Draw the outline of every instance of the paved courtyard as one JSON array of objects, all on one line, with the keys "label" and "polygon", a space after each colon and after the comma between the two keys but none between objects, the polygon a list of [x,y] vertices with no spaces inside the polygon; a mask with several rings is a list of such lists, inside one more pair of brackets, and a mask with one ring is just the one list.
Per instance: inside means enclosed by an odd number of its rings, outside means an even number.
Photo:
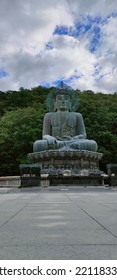
[{"label": "paved courtyard", "polygon": [[0,259],[2,260],[21,259],[19,260],[28,259],[40,260],[59,259],[69,260],[98,259],[117,259],[117,189],[89,187],[79,187],[75,188],[61,187],[58,188],[52,187],[48,189],[19,189],[15,191],[11,190],[3,189],[0,190]]}]

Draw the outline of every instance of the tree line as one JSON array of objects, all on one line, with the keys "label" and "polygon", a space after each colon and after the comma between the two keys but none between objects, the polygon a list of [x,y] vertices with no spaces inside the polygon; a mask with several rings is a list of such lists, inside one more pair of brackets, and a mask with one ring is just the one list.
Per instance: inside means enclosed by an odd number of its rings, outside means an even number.
[{"label": "tree line", "polygon": [[[42,139],[42,133],[43,117],[47,111],[46,104],[46,99],[48,94],[53,88],[36,87],[38,88],[28,89],[21,88],[17,91],[0,92],[0,157],[1,161],[0,168],[0,176],[13,175],[19,174],[19,164],[24,163],[29,163],[27,156],[27,154],[32,152],[33,142],[38,139]],[[79,100],[79,106],[77,110],[79,112],[83,115],[84,120],[87,133],[87,138],[95,140],[98,144],[98,152],[104,153],[104,155],[100,164],[100,169],[106,172],[106,163],[117,163],[117,93],[111,94],[95,93],[92,91],[84,91],[76,90],[76,96]]]}]

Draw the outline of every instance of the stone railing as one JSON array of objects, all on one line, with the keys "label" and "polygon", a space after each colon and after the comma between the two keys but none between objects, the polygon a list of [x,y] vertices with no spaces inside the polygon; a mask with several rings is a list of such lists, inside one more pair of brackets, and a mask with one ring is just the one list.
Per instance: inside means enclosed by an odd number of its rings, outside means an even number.
[{"label": "stone railing", "polygon": [[0,187],[3,188],[1,187],[5,188],[12,187],[13,188],[17,188],[21,185],[21,181],[20,176],[7,176],[3,177],[0,177]]}]

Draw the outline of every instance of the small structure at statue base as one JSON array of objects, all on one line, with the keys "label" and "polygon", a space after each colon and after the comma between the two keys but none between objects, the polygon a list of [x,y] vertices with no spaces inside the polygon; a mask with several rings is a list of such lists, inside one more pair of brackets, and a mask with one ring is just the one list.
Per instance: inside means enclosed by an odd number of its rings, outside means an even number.
[{"label": "small structure at statue base", "polygon": [[45,115],[43,125],[43,140],[36,140],[33,146],[33,153],[28,154],[28,158],[34,163],[40,163],[42,166],[41,174],[49,174],[51,179],[56,177],[58,180],[58,185],[60,181],[60,177],[64,177],[65,171],[69,170],[70,174],[69,178],[72,177],[73,181],[72,183],[74,184],[75,177],[81,178],[86,177],[88,178],[92,176],[101,176],[101,172],[99,169],[99,162],[103,155],[97,152],[97,143],[93,140],[88,140],[86,136],[86,132],[82,114],[75,112],[77,106],[77,102],[78,98],[76,98],[75,91],[68,89],[56,89],[51,92],[48,96],[47,101],[48,108],[50,112]]}]

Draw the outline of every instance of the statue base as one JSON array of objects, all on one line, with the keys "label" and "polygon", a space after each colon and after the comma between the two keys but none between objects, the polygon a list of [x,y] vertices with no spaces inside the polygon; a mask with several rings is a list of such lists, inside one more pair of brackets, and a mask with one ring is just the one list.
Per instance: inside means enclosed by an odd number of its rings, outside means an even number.
[{"label": "statue base", "polygon": [[[84,150],[72,150],[68,151],[56,150],[46,150],[48,151],[37,152],[28,154],[28,159],[32,161],[31,162],[35,163],[39,163],[41,166],[41,174],[48,174],[51,179],[50,181],[52,185],[52,180],[53,178],[53,182],[57,182],[57,184],[64,182],[66,183],[64,184],[70,183],[70,178],[72,178],[72,184],[80,182],[80,184],[85,184],[85,181],[87,185],[87,183],[86,176],[89,180],[89,176],[91,178],[96,178],[96,176],[99,178],[103,172],[99,170],[99,162],[102,158],[103,154],[95,152]],[[76,180],[76,177],[81,179]],[[66,180],[64,179],[61,178],[66,178]],[[68,181],[67,179],[68,176]]]}]

